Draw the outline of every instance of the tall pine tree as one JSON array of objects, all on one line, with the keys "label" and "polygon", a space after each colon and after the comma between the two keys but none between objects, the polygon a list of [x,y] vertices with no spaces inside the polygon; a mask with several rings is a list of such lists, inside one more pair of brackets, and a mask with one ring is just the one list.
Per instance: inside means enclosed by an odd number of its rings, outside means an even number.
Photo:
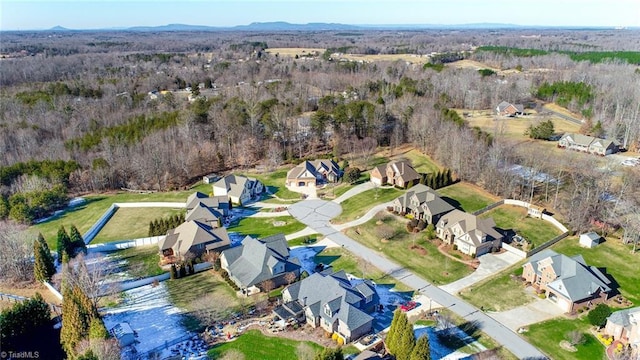
[{"label": "tall pine tree", "polygon": [[69,254],[71,241],[68,235],[64,226],[60,226],[57,233],[57,247],[58,261],[62,263],[63,255],[65,253],[70,256],[72,254]]},{"label": "tall pine tree", "polygon": [[395,349],[395,342],[397,333],[398,325],[398,320],[400,316],[401,311],[398,307],[394,313],[393,319],[386,337],[385,342],[388,351],[393,354]]},{"label": "tall pine tree", "polygon": [[74,256],[77,251],[81,251],[86,254],[87,250],[86,245],[83,238],[79,232],[75,225],[72,225],[70,229],[69,235],[71,243],[71,250],[70,256]]},{"label": "tall pine tree", "polygon": [[430,346],[428,336],[425,334],[418,339],[411,353],[410,360],[431,360],[430,353]]},{"label": "tall pine tree", "polygon": [[415,343],[415,338],[413,330],[413,325],[409,322],[406,314],[399,309],[394,312],[394,316],[386,341],[388,351],[399,360],[409,360],[412,351]]},{"label": "tall pine tree", "polygon": [[69,358],[73,358],[77,355],[75,351],[77,344],[83,339],[89,336],[89,330],[94,319],[100,320],[97,309],[91,300],[82,290],[78,285],[73,287],[65,286],[63,292],[63,305],[62,326],[60,340],[63,347]]},{"label": "tall pine tree", "polygon": [[48,246],[41,233],[39,233],[37,239],[34,243],[34,275],[36,280],[42,282],[46,282],[50,281],[56,270],[55,268],[54,261]]}]

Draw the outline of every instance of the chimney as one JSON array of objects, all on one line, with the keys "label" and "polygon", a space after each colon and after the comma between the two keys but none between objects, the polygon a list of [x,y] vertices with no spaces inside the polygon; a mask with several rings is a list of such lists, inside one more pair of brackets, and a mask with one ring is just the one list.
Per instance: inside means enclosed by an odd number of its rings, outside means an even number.
[{"label": "chimney", "polygon": [[306,306],[307,297],[305,297],[307,296],[303,297],[302,305],[303,307]]}]

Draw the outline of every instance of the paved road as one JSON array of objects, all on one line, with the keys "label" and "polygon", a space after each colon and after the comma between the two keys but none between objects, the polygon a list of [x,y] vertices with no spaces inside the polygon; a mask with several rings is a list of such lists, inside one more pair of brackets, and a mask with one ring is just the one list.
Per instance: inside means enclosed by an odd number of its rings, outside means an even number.
[{"label": "paved road", "polygon": [[289,206],[289,212],[300,221],[327,237],[332,241],[364,259],[409,287],[416,289],[422,294],[428,297],[437,303],[451,310],[468,321],[477,323],[484,332],[521,359],[542,359],[546,358],[541,352],[514,332],[486,314],[466,302],[461,300],[414,274],[408,270],[388,259],[383,255],[355,241],[339,231],[329,223],[330,219],[340,214],[341,208],[337,203],[320,200],[307,200]]},{"label": "paved road", "polygon": [[582,121],[581,120],[556,111],[549,109],[551,108],[545,107],[543,105],[543,110],[547,112],[549,112],[561,118],[579,125],[582,125]]}]

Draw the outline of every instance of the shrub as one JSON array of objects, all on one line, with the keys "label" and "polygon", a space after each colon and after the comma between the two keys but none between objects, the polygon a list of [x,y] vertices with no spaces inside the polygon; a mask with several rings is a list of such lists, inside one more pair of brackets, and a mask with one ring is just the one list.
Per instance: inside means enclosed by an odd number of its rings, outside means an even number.
[{"label": "shrub", "polygon": [[411,222],[409,222],[406,224],[406,228],[409,233],[413,232],[414,227]]},{"label": "shrub", "polygon": [[457,244],[454,244],[453,246],[453,250],[458,250],[458,248]]},{"label": "shrub", "polygon": [[588,317],[590,324],[595,326],[600,327],[604,326],[607,318],[612,312],[611,308],[607,305],[602,303],[597,305],[594,309],[589,312]]},{"label": "shrub", "polygon": [[421,231],[425,229],[427,225],[425,221],[422,219],[418,221],[417,226],[418,230]]},{"label": "shrub", "polygon": [[176,279],[178,276],[177,270],[175,264],[172,264],[170,268],[170,279]]}]

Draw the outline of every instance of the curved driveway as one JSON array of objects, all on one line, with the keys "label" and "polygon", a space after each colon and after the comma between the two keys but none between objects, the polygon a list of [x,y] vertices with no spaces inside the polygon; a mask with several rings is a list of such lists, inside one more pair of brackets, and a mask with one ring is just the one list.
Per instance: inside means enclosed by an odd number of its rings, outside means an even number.
[{"label": "curved driveway", "polygon": [[417,290],[439,304],[449,309],[468,321],[477,323],[484,332],[521,359],[547,359],[544,355],[537,349],[508,328],[468,303],[431,284],[417,275],[388,259],[383,255],[353,240],[341,232],[328,221],[341,213],[341,207],[335,202],[314,199],[299,202],[289,206],[288,210],[291,215],[314,230],[324,235],[329,239],[367,261],[406,285]]}]

